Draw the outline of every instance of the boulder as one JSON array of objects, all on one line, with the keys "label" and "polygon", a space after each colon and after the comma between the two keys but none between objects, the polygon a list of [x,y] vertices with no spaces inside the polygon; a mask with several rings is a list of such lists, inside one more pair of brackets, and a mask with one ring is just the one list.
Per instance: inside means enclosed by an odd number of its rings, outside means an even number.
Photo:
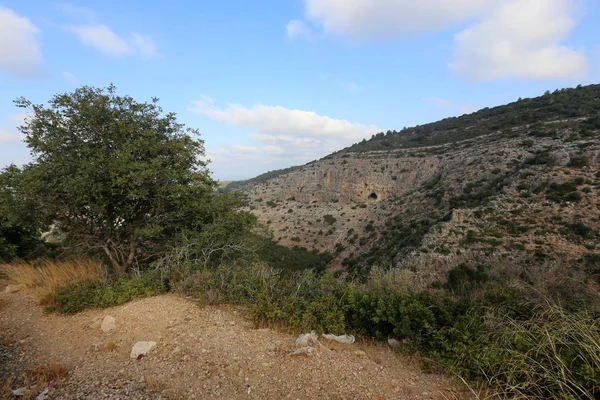
[{"label": "boulder", "polygon": [[130,358],[137,358],[141,355],[145,356],[151,349],[155,347],[157,343],[153,341],[142,341],[135,343],[132,349],[130,354]]},{"label": "boulder", "polygon": [[116,329],[116,322],[115,318],[109,315],[107,315],[102,321],[100,328],[104,333],[108,333]]}]

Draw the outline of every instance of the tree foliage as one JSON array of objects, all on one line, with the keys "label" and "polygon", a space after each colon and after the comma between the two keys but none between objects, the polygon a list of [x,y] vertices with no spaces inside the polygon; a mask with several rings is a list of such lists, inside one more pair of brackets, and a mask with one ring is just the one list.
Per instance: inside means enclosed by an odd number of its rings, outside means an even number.
[{"label": "tree foliage", "polygon": [[0,261],[8,262],[16,258],[27,258],[35,256],[37,250],[41,250],[42,241],[39,238],[39,227],[34,219],[28,211],[29,202],[27,202],[25,196],[17,197],[17,190],[25,195],[24,191],[18,189],[24,184],[24,178],[19,168],[14,165],[10,165],[0,172]]},{"label": "tree foliage", "polygon": [[17,106],[29,109],[32,115],[20,129],[34,157],[34,161],[22,170],[27,183],[21,191],[24,197],[26,193],[34,193],[36,216],[48,226],[53,224],[64,234],[67,241],[87,250],[101,250],[119,275],[128,272],[133,266],[150,262],[187,232],[197,232],[227,215],[232,215],[234,202],[226,201],[213,194],[217,184],[211,177],[203,159],[204,153],[203,141],[198,139],[199,132],[177,122],[175,114],[163,112],[156,98],[149,102],[139,103],[131,97],[117,95],[115,86],[106,88],[82,87],[70,93],[56,95],[47,106],[35,104],[23,98],[16,100]]}]

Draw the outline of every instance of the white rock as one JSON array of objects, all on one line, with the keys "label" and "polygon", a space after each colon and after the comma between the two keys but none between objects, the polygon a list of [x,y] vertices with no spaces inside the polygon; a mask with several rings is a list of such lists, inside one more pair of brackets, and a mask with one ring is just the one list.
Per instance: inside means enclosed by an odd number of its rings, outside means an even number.
[{"label": "white rock", "polygon": [[301,335],[297,338],[295,342],[298,348],[299,347],[304,347],[311,346],[317,344],[318,344],[318,335],[313,331],[309,332],[311,333],[306,333]]},{"label": "white rock", "polygon": [[18,292],[23,288],[22,285],[7,285],[4,291],[7,293],[14,293]]},{"label": "white rock", "polygon": [[153,348],[155,347],[157,343],[152,341],[142,341],[135,343],[131,351],[130,357],[133,358],[137,358],[140,354],[145,355]]},{"label": "white rock", "polygon": [[101,330],[106,333],[108,333],[116,329],[116,322],[115,318],[109,315],[106,315],[101,324]]},{"label": "white rock", "polygon": [[400,346],[400,342],[397,340],[392,338],[388,338],[387,342],[390,347],[396,348]]},{"label": "white rock", "polygon": [[332,334],[325,334],[321,336],[325,338],[327,338],[325,339],[336,341],[340,343],[349,344],[353,344],[355,341],[355,337],[352,335],[341,335],[337,336]]},{"label": "white rock", "polygon": [[15,396],[24,396],[26,392],[26,388],[24,387],[23,387],[12,391],[14,397]]},{"label": "white rock", "polygon": [[308,346],[309,347],[305,347],[299,348],[290,355],[294,356],[307,356],[311,357],[317,354],[317,350],[315,348]]}]

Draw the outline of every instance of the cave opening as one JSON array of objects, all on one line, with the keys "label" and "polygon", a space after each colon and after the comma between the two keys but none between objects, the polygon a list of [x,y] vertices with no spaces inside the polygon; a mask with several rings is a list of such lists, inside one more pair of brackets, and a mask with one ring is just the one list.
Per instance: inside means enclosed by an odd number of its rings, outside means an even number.
[{"label": "cave opening", "polygon": [[376,193],[374,192],[369,195],[369,199],[376,200],[378,197]]}]

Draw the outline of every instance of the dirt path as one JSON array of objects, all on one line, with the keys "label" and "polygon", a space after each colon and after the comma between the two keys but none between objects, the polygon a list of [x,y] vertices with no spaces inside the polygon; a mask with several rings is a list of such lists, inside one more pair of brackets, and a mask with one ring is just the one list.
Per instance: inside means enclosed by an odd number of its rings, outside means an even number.
[{"label": "dirt path", "polygon": [[[226,307],[201,307],[174,294],[144,299],[111,309],[92,310],[69,316],[45,313],[33,300],[21,293],[6,293],[0,284],[0,380],[5,382],[25,368],[58,363],[67,365],[71,369],[68,377],[49,390],[46,399],[292,399],[450,399],[461,397],[448,378],[421,372],[417,364],[398,354],[386,346],[362,344],[344,345],[322,339],[319,354],[311,357],[289,356],[295,349],[295,337],[268,329],[256,329],[234,310]],[[156,341],[156,347],[140,360],[130,358],[130,352],[136,341]],[[108,334],[102,331],[96,321],[102,320],[107,314],[115,318],[116,328]],[[0,398],[12,398],[11,392],[5,389]]]}]

